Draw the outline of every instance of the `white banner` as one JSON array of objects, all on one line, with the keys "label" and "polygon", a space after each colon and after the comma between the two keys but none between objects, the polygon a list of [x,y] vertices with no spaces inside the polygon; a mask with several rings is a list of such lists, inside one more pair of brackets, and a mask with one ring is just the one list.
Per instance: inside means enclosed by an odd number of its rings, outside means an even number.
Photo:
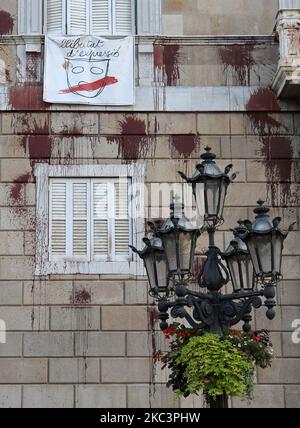
[{"label": "white banner", "polygon": [[129,37],[114,39],[90,36],[74,37],[54,37],[46,37],[44,89],[44,101],[51,103],[76,104],[105,105],[134,105],[134,42],[133,37]]}]

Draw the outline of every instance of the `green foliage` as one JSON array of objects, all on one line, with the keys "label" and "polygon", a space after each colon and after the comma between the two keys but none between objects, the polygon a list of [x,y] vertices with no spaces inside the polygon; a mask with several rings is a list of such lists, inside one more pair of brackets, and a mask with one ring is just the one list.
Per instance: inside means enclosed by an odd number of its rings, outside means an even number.
[{"label": "green foliage", "polygon": [[170,342],[170,351],[166,353],[159,351],[153,355],[154,361],[160,361],[164,363],[163,368],[168,367],[170,372],[169,380],[167,386],[172,388],[177,395],[186,397],[192,394],[196,394],[203,388],[207,398],[214,398],[225,393],[230,396],[253,398],[253,382],[255,365],[264,368],[271,366],[273,355],[273,350],[268,331],[264,330],[252,333],[244,333],[239,331],[228,329],[224,331],[222,336],[207,333],[194,329],[187,328],[182,325],[175,323],[164,331],[165,338]]},{"label": "green foliage", "polygon": [[273,351],[272,344],[270,341],[269,331],[263,330],[253,333],[249,333],[247,334],[232,330],[229,330],[225,333],[224,338],[231,341],[232,344],[242,352],[256,365],[264,369],[271,366],[273,358]]},{"label": "green foliage", "polygon": [[[231,396],[241,397],[246,393],[247,383],[245,379],[253,378],[253,364],[238,351],[229,340],[225,340],[216,335],[210,334],[203,334],[205,335],[191,337],[187,343],[180,349],[175,350],[171,353],[173,359],[179,367],[184,367],[183,377],[186,384],[186,391],[190,394],[197,394],[202,387],[210,397],[215,397],[225,393]],[[181,395],[187,395],[180,388],[176,390]]]}]

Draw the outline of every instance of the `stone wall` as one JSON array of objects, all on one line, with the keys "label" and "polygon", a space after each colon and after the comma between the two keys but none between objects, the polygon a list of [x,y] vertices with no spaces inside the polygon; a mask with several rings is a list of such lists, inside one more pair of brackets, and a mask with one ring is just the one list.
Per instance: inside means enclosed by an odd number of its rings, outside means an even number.
[{"label": "stone wall", "polygon": [[[239,174],[228,195],[225,212],[225,224],[217,234],[217,243],[223,250],[230,239],[230,230],[239,218],[250,217],[258,197],[264,198],[272,207],[272,215],[282,215],[285,226],[296,221],[295,230],[286,242],[284,253],[284,282],[279,286],[277,316],[271,323],[266,320],[263,307],[258,314],[253,326],[271,329],[276,357],[272,369],[258,372],[254,403],[232,402],[235,407],[285,407],[300,406],[300,345],[293,345],[291,338],[293,321],[300,318],[300,259],[299,164],[300,112],[298,104],[279,102],[269,88],[276,71],[279,46],[270,38],[226,38],[210,40],[200,37],[187,41],[182,35],[271,34],[279,2],[271,0],[242,2],[248,8],[238,9],[232,1],[164,1],[163,6],[163,33],[177,36],[151,39],[138,38],[137,103],[133,110],[121,111],[72,106],[50,106],[42,102],[41,69],[43,54],[26,55],[24,41],[10,36],[15,29],[9,30],[0,41],[0,57],[4,63],[0,83],[0,319],[5,320],[8,331],[6,345],[0,345],[0,407],[202,407],[202,398],[179,400],[164,386],[168,375],[152,362],[152,352],[166,345],[157,326],[157,312],[147,293],[146,278],[96,275],[34,277],[35,257],[35,188],[33,169],[37,162],[47,162],[51,164],[144,163],[146,167],[146,183],[178,182],[178,169],[190,174],[206,144],[211,146],[223,165],[232,162]],[[0,1],[0,10],[16,15],[15,2]],[[201,237],[198,248],[200,254],[207,245],[206,239]]]}]

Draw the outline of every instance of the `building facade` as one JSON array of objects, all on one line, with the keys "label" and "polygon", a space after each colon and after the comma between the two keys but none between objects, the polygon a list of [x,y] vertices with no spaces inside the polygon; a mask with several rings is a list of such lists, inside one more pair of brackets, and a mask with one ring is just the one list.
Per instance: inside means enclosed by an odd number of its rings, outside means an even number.
[{"label": "building facade", "polygon": [[[169,198],[156,198],[165,186],[179,184],[178,169],[190,176],[205,147],[210,145],[224,166],[231,162],[239,173],[226,200],[225,223],[217,235],[217,243],[223,250],[231,238],[230,230],[240,218],[250,218],[258,197],[265,199],[272,208],[272,215],[281,216],[285,225],[297,222],[286,243],[283,262],[284,278],[278,289],[277,318],[269,323],[263,309],[257,312],[253,327],[271,329],[276,358],[271,369],[258,371],[253,403],[232,400],[232,407],[300,407],[300,347],[297,330],[300,325],[299,163],[300,141],[299,75],[300,65],[300,2],[296,0],[186,0],[88,1],[0,0],[0,307],[1,331],[6,328],[5,340],[0,345],[0,407],[202,407],[200,397],[178,400],[165,385],[168,376],[152,359],[153,352],[165,345],[158,326],[156,309],[147,293],[147,282],[140,262],[129,253],[128,243],[139,247],[146,230],[145,219],[165,217]],[[125,106],[51,103],[43,101],[45,68],[45,37],[66,35],[134,36],[134,104]],[[202,237],[197,250],[200,258],[208,243]],[[109,206],[117,215],[113,222],[108,217]],[[52,71],[48,63],[47,76],[51,81]]]}]

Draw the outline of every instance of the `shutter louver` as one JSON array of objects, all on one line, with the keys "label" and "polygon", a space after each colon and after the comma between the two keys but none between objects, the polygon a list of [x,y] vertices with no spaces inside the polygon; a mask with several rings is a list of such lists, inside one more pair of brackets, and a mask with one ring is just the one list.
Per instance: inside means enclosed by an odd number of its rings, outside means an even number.
[{"label": "shutter louver", "polygon": [[115,184],[115,252],[116,256],[129,256],[129,227],[128,204],[128,181],[116,181]]},{"label": "shutter louver", "polygon": [[109,252],[108,243],[108,188],[107,183],[94,183],[93,186],[93,238],[94,256],[108,256],[108,250]]},{"label": "shutter louver", "polygon": [[115,0],[114,5],[115,3],[115,32],[118,34],[132,34],[132,29],[133,25],[132,21],[133,13],[133,4],[132,0]]},{"label": "shutter louver", "polygon": [[48,34],[57,34],[61,35],[64,31],[63,32],[64,22],[65,16],[64,9],[66,6],[65,0],[47,0],[47,7],[45,13],[47,14],[46,19],[47,25],[47,29],[46,29]]},{"label": "shutter louver", "polygon": [[91,15],[91,30],[92,34],[103,33],[101,34],[111,33],[111,0],[92,0]]},{"label": "shutter louver", "polygon": [[68,34],[75,35],[82,35],[88,33],[89,23],[89,11],[88,7],[89,3],[89,0],[68,0]]},{"label": "shutter louver", "polygon": [[73,183],[73,256],[87,256],[88,250],[88,199],[88,183]]},{"label": "shutter louver", "polygon": [[51,202],[51,255],[66,255],[66,183],[58,183],[52,182],[52,186],[51,193],[52,197]]}]

